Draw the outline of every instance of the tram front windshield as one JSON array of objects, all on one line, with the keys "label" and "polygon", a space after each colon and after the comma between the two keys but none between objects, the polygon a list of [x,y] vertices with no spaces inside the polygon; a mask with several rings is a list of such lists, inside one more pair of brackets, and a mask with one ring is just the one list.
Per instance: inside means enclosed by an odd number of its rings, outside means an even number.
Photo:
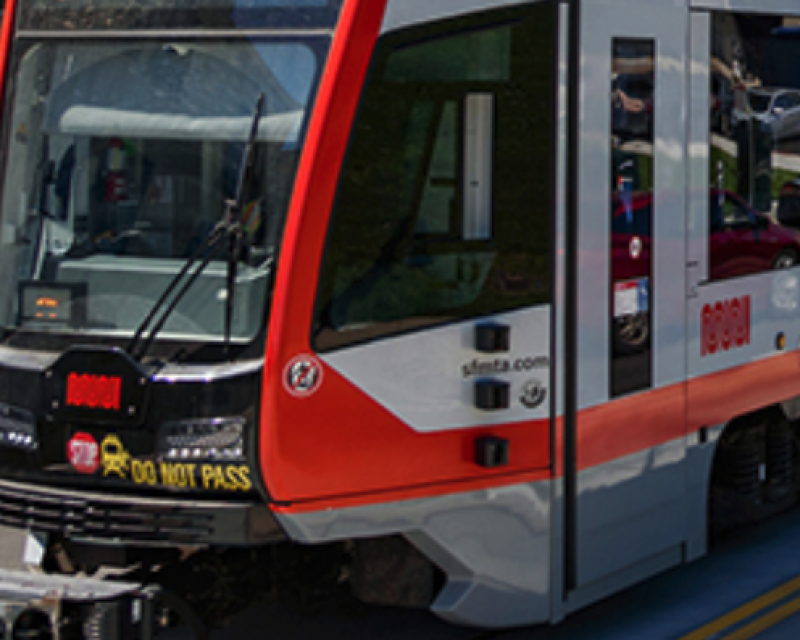
[{"label": "tram front windshield", "polygon": [[[101,0],[110,7],[104,12],[83,0],[37,0],[21,10],[21,27],[15,39],[6,107],[0,246],[0,320],[5,343],[37,347],[56,335],[92,340],[131,337],[192,254],[208,261],[207,267],[175,305],[159,334],[159,339],[182,342],[217,343],[226,340],[226,300],[232,295],[231,341],[242,344],[252,342],[263,330],[270,285],[304,134],[331,33],[331,3],[324,0],[262,0],[242,9],[222,0],[197,9],[195,0],[160,1],[152,12],[114,7],[116,0]],[[208,238],[242,185],[240,214],[244,245],[233,286],[226,280],[231,260],[228,241],[207,248]],[[265,96],[255,140],[252,169],[242,182],[240,172],[258,97]],[[227,29],[176,29],[176,16],[197,26],[227,15]],[[117,31],[128,20],[134,20],[133,31]],[[84,27],[79,33],[64,30],[75,23]],[[170,3],[182,11],[168,11]]]}]

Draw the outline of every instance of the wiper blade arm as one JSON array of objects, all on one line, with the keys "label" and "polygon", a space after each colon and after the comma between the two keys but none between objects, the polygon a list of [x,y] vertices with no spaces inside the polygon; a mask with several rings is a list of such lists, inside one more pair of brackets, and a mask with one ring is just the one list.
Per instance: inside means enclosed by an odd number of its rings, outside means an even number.
[{"label": "wiper blade arm", "polygon": [[[203,272],[223,240],[228,235],[220,222],[204,242],[200,245],[186,262],[181,270],[170,282],[159,298],[153,305],[147,316],[140,324],[125,351],[136,361],[141,361],[155,338],[170,316],[172,312],[188,290]],[[157,323],[153,327],[139,350],[136,349],[143,335],[177,286],[183,281],[189,271],[199,260],[203,252],[208,252],[200,264],[184,283],[180,290],[174,296],[170,304],[163,312]]]},{"label": "wiper blade arm", "polygon": [[[206,268],[216,251],[226,238],[230,240],[226,288],[225,325],[224,333],[226,346],[230,342],[236,274],[239,261],[243,256],[245,250],[243,233],[240,220],[244,190],[250,175],[264,98],[264,93],[258,95],[250,131],[244,152],[234,200],[227,201],[224,217],[214,228],[171,281],[139,326],[125,351],[136,361],[142,360],[157,336],[182,298]],[[149,331],[146,340],[139,345],[145,332],[182,281],[183,283],[159,318]],[[200,259],[204,252],[207,252],[202,261],[185,281],[190,270]]]},{"label": "wiper blade arm", "polygon": [[246,251],[244,235],[241,225],[241,215],[244,204],[244,197],[245,189],[252,176],[259,125],[265,98],[263,93],[258,95],[250,131],[243,154],[237,185],[237,189],[234,200],[227,202],[225,220],[229,226],[230,248],[227,267],[224,328],[224,341],[227,349],[230,343],[233,317],[235,288],[238,264]]}]

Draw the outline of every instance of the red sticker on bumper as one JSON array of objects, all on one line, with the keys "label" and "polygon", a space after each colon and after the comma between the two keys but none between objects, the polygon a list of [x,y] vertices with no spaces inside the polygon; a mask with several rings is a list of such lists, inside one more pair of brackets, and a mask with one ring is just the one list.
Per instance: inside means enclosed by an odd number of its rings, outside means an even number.
[{"label": "red sticker on bumper", "polygon": [[69,441],[67,445],[67,451],[68,459],[73,468],[81,473],[88,474],[94,474],[100,466],[100,447],[94,438],[90,434],[84,433],[76,433]]}]

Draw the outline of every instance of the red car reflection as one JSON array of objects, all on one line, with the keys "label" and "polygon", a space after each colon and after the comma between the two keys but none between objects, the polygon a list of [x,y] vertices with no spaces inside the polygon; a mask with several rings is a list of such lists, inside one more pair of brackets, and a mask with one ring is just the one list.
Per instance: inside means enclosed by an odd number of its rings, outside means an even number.
[{"label": "red car reflection", "polygon": [[709,199],[709,277],[713,280],[742,276],[795,265],[800,261],[800,236],[797,231],[773,222],[769,217],[757,211],[736,195],[726,191],[712,190]]},{"label": "red car reflection", "polygon": [[[711,280],[739,277],[800,264],[800,234],[796,231],[772,221],[769,217],[757,211],[738,196],[730,192],[713,189],[709,193],[709,276]],[[612,277],[614,282],[650,277],[651,251],[652,194],[640,193],[625,197],[615,196],[612,229],[612,248],[613,256]]]},{"label": "red car reflection", "polygon": [[[614,355],[633,354],[648,347],[650,335],[650,300],[652,285],[651,229],[653,224],[652,195],[648,193],[616,193],[613,202],[612,241],[612,279],[614,326]],[[757,211],[736,195],[727,191],[711,190],[709,194],[709,279],[716,280],[737,277],[789,267],[800,263],[800,234],[794,230],[776,223]]]}]

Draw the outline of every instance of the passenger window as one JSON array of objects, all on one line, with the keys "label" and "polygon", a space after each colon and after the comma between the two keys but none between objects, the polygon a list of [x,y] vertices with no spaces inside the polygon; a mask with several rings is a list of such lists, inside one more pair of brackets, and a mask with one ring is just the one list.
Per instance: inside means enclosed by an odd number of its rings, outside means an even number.
[{"label": "passenger window", "polygon": [[[713,15],[711,61],[709,215],[709,280],[717,280],[750,275],[800,263],[800,244],[797,233],[800,228],[800,68],[800,29],[795,18],[783,16],[718,12]],[[731,230],[737,233],[718,236]]]},{"label": "passenger window", "polygon": [[655,43],[648,39],[620,39],[613,39],[610,95],[611,103],[611,270],[611,288],[613,295],[610,344],[611,348],[610,395],[617,396],[650,387],[652,375],[651,335],[652,317],[649,303],[653,296],[652,259],[653,198],[655,90]]},{"label": "passenger window", "polygon": [[314,345],[321,351],[451,321],[550,302],[550,241],[553,204],[555,5],[550,3],[457,19],[383,38],[379,46],[354,130],[334,209],[318,294]]}]

